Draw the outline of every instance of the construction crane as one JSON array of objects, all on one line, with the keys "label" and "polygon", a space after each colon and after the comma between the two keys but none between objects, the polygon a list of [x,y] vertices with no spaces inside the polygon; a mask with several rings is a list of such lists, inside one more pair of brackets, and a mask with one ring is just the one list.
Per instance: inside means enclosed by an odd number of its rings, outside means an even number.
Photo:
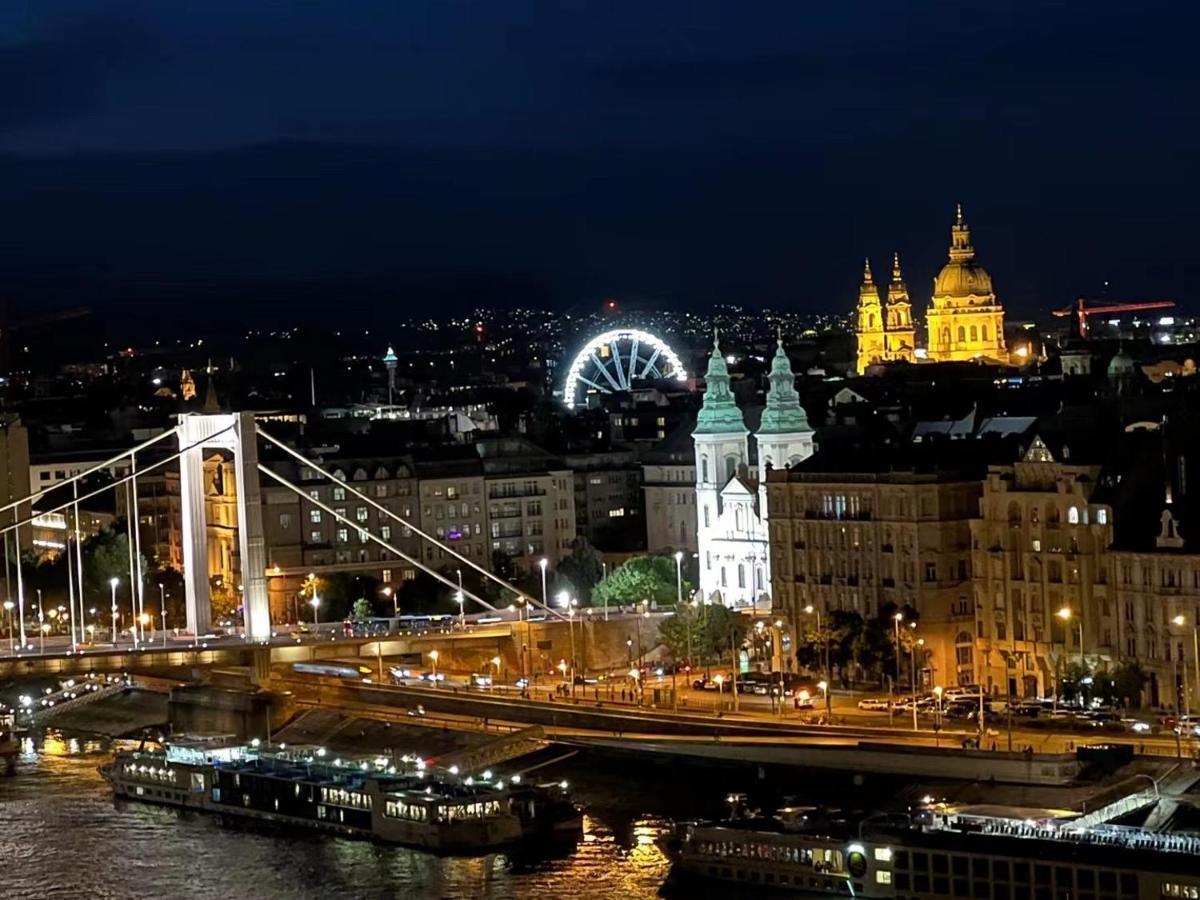
[{"label": "construction crane", "polygon": [[1078,298],[1073,305],[1053,312],[1056,317],[1076,317],[1079,336],[1086,340],[1089,336],[1088,317],[1095,315],[1136,312],[1158,309],[1174,308],[1176,302],[1168,300],[1116,303]]}]

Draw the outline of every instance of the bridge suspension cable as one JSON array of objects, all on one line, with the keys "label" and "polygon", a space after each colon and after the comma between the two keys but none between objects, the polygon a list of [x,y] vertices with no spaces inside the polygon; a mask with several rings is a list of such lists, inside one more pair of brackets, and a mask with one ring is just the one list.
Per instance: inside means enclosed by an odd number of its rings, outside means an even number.
[{"label": "bridge suspension cable", "polygon": [[[309,459],[266,432],[260,427],[256,427],[258,434],[266,440],[303,464],[327,478],[334,484],[347,490],[356,497],[383,514],[407,528],[420,537],[438,547],[448,554],[519,597],[564,621],[568,620],[567,616],[532,597],[477,563],[441,542],[411,522],[392,511]],[[303,493],[304,498],[311,500],[307,493]]]},{"label": "bridge suspension cable", "polygon": [[[46,490],[39,490],[0,507],[0,513],[6,512],[10,509],[25,504],[31,504],[39,499],[68,485],[76,484],[87,477],[110,467],[121,460],[145,449],[169,437],[176,435],[178,431],[177,426],[142,443],[121,452],[87,469],[56,483]],[[114,487],[123,482],[115,482],[109,487]]]},{"label": "bridge suspension cable", "polygon": [[[35,493],[1,507],[0,512],[12,510],[14,523],[0,527],[5,546],[6,586],[7,592],[7,574],[10,561],[7,553],[9,532],[13,532],[18,556],[16,570],[18,627],[22,642],[21,649],[26,649],[24,581],[19,556],[19,536],[21,528],[30,524],[40,517],[72,509],[75,517],[76,553],[79,581],[80,628],[82,633],[85,606],[82,549],[78,525],[79,503],[124,486],[137,478],[164,466],[191,450],[204,445],[217,435],[234,429],[230,426],[155,462],[138,471],[132,464],[130,473],[85,494],[79,495],[78,486],[82,478],[107,468],[113,463],[150,446],[166,437],[177,434],[177,429],[172,429],[85,471],[56,484],[52,489]],[[72,485],[72,497],[66,501],[48,509],[33,512],[32,503],[35,499],[46,496],[69,483]],[[130,564],[131,594],[136,605],[134,628],[140,627],[139,614],[142,607],[135,578],[141,578],[140,551],[136,565],[131,558]],[[136,507],[128,506],[127,537],[131,550],[138,539],[134,534],[137,530]],[[19,507],[24,504],[30,506],[30,514],[24,518],[20,517]],[[65,551],[68,568],[70,565],[69,528]],[[76,612],[72,607],[71,618],[75,620]],[[72,638],[76,628],[72,625]]]},{"label": "bridge suspension cable", "polygon": [[319,499],[312,498],[306,491],[272,470],[264,464],[259,463],[258,467],[260,471],[344,524],[357,528],[360,532],[385,549],[436,578],[440,582],[463,594],[490,611],[498,612],[497,608],[464,588],[459,588],[457,584],[442,574],[407,554],[353,522],[347,517]]}]

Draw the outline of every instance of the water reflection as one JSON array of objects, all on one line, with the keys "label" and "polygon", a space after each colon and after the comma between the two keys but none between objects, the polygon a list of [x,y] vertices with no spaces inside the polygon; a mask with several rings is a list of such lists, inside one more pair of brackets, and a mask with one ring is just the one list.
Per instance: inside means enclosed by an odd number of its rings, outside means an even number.
[{"label": "water reflection", "polygon": [[222,823],[217,817],[131,802],[115,804],[97,769],[111,751],[107,741],[48,731],[24,739],[16,776],[0,782],[0,849],[4,862],[6,897],[120,898],[155,896],[272,900],[276,898],[337,896],[515,900],[519,898],[653,898],[670,867],[657,842],[668,826],[664,818],[622,806],[611,790],[602,790],[604,807],[592,809],[586,796],[586,771],[565,775],[585,790],[584,834],[577,844],[536,854],[491,854],[470,858],[441,858],[407,849],[237,821]]}]

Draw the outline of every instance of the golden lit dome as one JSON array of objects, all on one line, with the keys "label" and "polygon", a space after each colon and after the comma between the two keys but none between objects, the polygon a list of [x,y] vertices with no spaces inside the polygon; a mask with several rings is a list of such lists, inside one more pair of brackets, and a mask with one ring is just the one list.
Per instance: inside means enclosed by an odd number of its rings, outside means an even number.
[{"label": "golden lit dome", "polygon": [[988,272],[974,260],[975,253],[970,241],[969,228],[964,221],[960,204],[956,214],[956,221],[952,228],[952,241],[949,253],[950,260],[935,279],[932,298],[935,306],[945,305],[946,301],[973,299],[975,303],[990,305],[996,303],[991,278]]}]

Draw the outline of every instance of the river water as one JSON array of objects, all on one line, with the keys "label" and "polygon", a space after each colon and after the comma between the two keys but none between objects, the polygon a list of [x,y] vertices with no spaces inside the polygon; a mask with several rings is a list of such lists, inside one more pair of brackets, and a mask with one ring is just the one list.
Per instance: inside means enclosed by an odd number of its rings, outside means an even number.
[{"label": "river water", "polygon": [[16,776],[0,779],[0,894],[7,898],[93,898],[124,900],[136,898],[338,898],[572,898],[649,898],[658,896],[670,866],[659,840],[669,828],[668,813],[689,813],[632,784],[622,791],[612,777],[559,767],[552,775],[573,778],[573,792],[585,811],[583,840],[559,858],[521,861],[497,853],[473,858],[441,858],[413,850],[304,832],[265,831],[250,825],[223,825],[215,817],[126,802],[115,804],[97,769],[110,755],[106,742],[50,732],[25,740]]}]

